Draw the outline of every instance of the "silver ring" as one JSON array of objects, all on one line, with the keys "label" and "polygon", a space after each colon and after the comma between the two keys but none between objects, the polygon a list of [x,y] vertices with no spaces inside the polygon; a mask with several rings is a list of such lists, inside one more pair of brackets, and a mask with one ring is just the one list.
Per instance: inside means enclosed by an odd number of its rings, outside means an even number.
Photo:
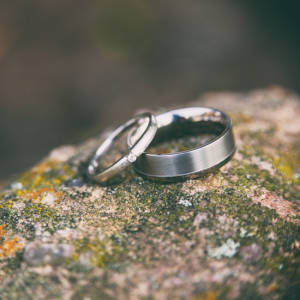
[{"label": "silver ring", "polygon": [[[158,128],[157,133],[152,143],[169,138],[180,132],[184,134],[187,133],[192,134],[201,132],[218,134],[218,137],[203,146],[193,149],[187,151],[169,154],[156,154],[144,153],[132,164],[135,171],[144,176],[152,180],[161,181],[171,181],[188,178],[196,178],[208,172],[215,170],[228,162],[234,154],[236,148],[232,128],[232,124],[228,115],[223,112],[211,108],[194,107],[170,111],[156,116]],[[140,135],[139,129],[133,128],[129,134],[128,139],[129,148]]]},{"label": "silver ring", "polygon": [[[120,173],[132,163],[144,152],[151,142],[155,135],[157,130],[157,123],[156,119],[154,115],[150,113],[144,113],[134,117],[116,129],[101,145],[96,152],[87,169],[87,176],[91,179],[98,182],[103,183]],[[147,124],[146,129],[143,125],[143,131],[139,138],[133,144],[130,148],[130,151],[128,155],[122,157],[116,162],[104,171],[96,175],[96,170],[99,164],[98,163],[101,159],[104,154],[111,148],[116,141],[123,133],[131,128],[135,125],[142,125]]]}]

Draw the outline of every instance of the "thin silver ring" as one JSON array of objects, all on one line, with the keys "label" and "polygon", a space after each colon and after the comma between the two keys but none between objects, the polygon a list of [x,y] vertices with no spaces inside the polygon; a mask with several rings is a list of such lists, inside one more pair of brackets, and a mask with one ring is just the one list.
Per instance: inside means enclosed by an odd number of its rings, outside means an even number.
[{"label": "thin silver ring", "polygon": [[[157,123],[156,119],[154,115],[150,113],[144,113],[134,117],[116,129],[101,145],[96,152],[87,169],[87,176],[91,179],[98,182],[103,183],[120,173],[139,157],[146,149],[148,147],[155,135],[157,130]],[[102,157],[113,145],[116,141],[123,133],[131,128],[135,125],[140,125],[142,124],[147,124],[139,138],[133,144],[130,148],[130,151],[128,155],[122,157],[116,162],[104,171],[96,175],[96,170],[99,164],[98,163]]]},{"label": "thin silver ring", "polygon": [[[155,138],[153,139],[153,143],[175,136],[178,132],[191,134],[201,132],[218,134],[218,137],[203,146],[193,149],[187,151],[169,154],[156,154],[144,153],[133,163],[133,167],[139,174],[152,180],[161,181],[172,181],[180,179],[195,178],[212,171],[227,163],[233,156],[236,148],[232,128],[232,123],[228,115],[223,112],[211,108],[193,107],[170,111],[156,116],[158,128]],[[129,148],[140,135],[139,129],[133,128],[129,134],[128,139]]]}]

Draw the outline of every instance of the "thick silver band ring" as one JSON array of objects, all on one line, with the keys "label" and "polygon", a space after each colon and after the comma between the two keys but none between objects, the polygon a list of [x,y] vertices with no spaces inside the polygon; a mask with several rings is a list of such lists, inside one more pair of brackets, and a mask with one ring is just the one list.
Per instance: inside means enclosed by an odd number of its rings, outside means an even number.
[{"label": "thick silver band ring", "polygon": [[[158,129],[155,137],[153,143],[181,134],[213,133],[219,136],[203,146],[187,151],[169,154],[156,154],[144,153],[132,164],[135,171],[144,176],[152,180],[161,181],[173,181],[179,179],[192,178],[196,178],[208,172],[215,170],[228,162],[234,154],[236,148],[232,130],[232,124],[228,115],[223,112],[211,108],[194,107],[170,111],[156,116]],[[128,145],[130,148],[132,144],[140,135],[139,130],[134,127],[128,137]]]},{"label": "thick silver band ring", "polygon": [[[87,176],[91,179],[98,182],[103,183],[120,173],[139,157],[143,153],[151,142],[155,135],[157,130],[157,124],[156,119],[154,115],[150,113],[145,113],[136,116],[119,127],[106,139],[96,152],[87,169]],[[130,151],[128,155],[122,157],[116,162],[103,172],[96,174],[96,170],[98,166],[98,162],[107,151],[112,147],[115,142],[123,133],[131,128],[135,125],[140,125],[142,124],[147,124],[147,125],[143,132],[134,144],[130,147]]]}]

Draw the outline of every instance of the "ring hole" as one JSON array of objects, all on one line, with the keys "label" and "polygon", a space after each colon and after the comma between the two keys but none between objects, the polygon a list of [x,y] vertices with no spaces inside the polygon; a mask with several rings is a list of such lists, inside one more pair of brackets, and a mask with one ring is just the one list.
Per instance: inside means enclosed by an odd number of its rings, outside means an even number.
[{"label": "ring hole", "polygon": [[211,134],[199,133],[201,134],[186,135],[186,134],[180,137],[168,138],[162,141],[159,141],[150,145],[146,151],[147,153],[156,154],[165,154],[182,152],[186,151],[203,146],[214,140],[219,136],[215,134]]},{"label": "ring hole", "polygon": [[[205,121],[203,116],[199,116],[199,120],[195,116],[192,122],[188,120],[178,118],[177,122],[174,124],[164,126],[158,129],[155,137],[145,152],[153,154],[163,154],[183,152],[203,146],[211,142],[223,133],[226,128],[219,116],[210,116],[210,119]],[[129,135],[130,137],[129,144],[132,144],[141,134],[141,128],[134,127]]]},{"label": "ring hole", "polygon": [[104,171],[114,164],[116,162],[122,157],[128,155],[129,151],[128,152],[127,142],[126,138],[127,140],[128,131],[124,131],[126,132],[121,133],[118,137],[111,145],[109,149],[103,154],[102,154],[100,159],[98,159],[97,164],[98,164],[96,168],[95,169],[96,173],[100,173]]}]

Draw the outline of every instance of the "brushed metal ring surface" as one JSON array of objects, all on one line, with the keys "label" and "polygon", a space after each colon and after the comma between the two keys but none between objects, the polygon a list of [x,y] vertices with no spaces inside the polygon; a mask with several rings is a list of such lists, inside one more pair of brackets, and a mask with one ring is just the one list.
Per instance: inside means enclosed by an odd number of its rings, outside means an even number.
[{"label": "brushed metal ring surface", "polygon": [[[175,110],[160,114],[156,116],[158,128],[156,135],[152,142],[153,143],[181,134],[212,133],[219,135],[214,140],[200,147],[177,153],[163,154],[142,153],[133,164],[135,171],[151,180],[162,181],[172,181],[180,179],[195,178],[219,168],[228,162],[234,154],[236,148],[232,128],[232,123],[228,115],[223,112],[211,108],[195,107]],[[128,137],[129,148],[140,135],[138,128],[133,128]]]},{"label": "brushed metal ring surface", "polygon": [[[134,117],[119,127],[112,133],[108,137],[97,150],[86,171],[88,177],[93,180],[98,182],[103,183],[120,173],[139,157],[143,153],[151,142],[155,135],[157,130],[157,123],[156,118],[153,114],[149,113],[144,113]],[[120,136],[135,125],[142,125],[140,124],[147,125],[143,127],[143,131],[139,138],[137,139],[129,149],[130,151],[128,155],[122,157],[116,162],[104,171],[96,175],[96,170],[99,164],[98,163],[106,152],[108,152]]]}]

